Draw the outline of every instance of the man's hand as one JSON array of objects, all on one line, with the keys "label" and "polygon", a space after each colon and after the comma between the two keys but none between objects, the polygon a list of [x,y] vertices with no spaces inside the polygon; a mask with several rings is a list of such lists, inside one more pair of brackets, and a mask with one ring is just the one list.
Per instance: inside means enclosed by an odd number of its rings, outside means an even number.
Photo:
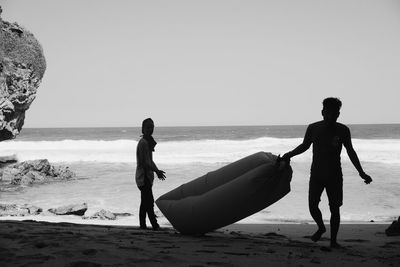
[{"label": "man's hand", "polygon": [[278,170],[280,172],[286,169],[288,166],[290,162],[290,159],[289,160],[289,161],[288,161],[284,159],[279,154],[276,160],[275,166],[276,170]]},{"label": "man's hand", "polygon": [[364,180],[365,184],[370,184],[372,182],[372,178],[368,175],[366,173],[362,172],[363,173],[360,173],[361,178]]},{"label": "man's hand", "polygon": [[161,170],[158,170],[156,173],[159,179],[161,180],[165,180],[166,176],[165,177],[165,172]]},{"label": "man's hand", "polygon": [[290,152],[287,153],[285,153],[280,159],[287,163],[290,163],[290,157],[291,159]]}]

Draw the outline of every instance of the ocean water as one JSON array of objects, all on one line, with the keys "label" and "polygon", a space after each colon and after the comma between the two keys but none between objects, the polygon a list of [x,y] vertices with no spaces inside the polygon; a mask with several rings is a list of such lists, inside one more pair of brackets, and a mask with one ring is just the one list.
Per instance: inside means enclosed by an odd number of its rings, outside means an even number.
[{"label": "ocean water", "polygon": [[[63,182],[58,182],[22,187],[10,187],[0,181],[0,203],[32,204],[47,209],[69,204],[87,203],[89,208],[85,215],[91,215],[102,208],[114,212],[126,212],[134,215],[114,221],[84,220],[75,216],[54,216],[45,211],[42,215],[20,218],[4,217],[0,219],[28,219],[85,223],[138,225],[138,214],[140,199],[140,192],[136,186],[134,178],[136,163],[135,155],[136,145],[140,137],[140,128],[130,128],[106,128],[24,129],[17,139],[0,143],[0,155],[16,154],[20,161],[47,158],[53,165],[68,165],[77,175],[76,179]],[[154,160],[160,169],[166,170],[167,178],[164,182],[156,179],[153,189],[155,199],[161,195],[195,178],[255,152],[262,151],[283,154],[301,143],[306,126],[240,126],[224,127],[156,127],[154,136],[158,143],[154,156]],[[389,125],[349,125],[352,133],[353,143],[364,169],[374,180],[372,184],[365,185],[352,165],[344,149],[342,153],[342,165],[344,176],[344,204],[341,210],[343,222],[389,222],[400,216],[400,123]],[[241,221],[241,223],[293,222],[297,223],[312,222],[307,203],[309,173],[312,153],[310,148],[307,152],[292,159],[293,176],[291,184],[291,192],[281,200],[264,210]],[[325,219],[329,221],[329,209],[326,196],[324,193],[320,206]],[[161,224],[168,225],[167,221],[155,206]]]}]

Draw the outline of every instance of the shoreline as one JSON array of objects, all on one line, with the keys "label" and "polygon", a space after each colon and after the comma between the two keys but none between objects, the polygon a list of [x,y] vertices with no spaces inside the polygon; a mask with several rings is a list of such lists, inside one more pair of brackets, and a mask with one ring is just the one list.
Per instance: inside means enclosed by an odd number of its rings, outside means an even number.
[{"label": "shoreline", "polygon": [[[139,226],[137,216],[132,214],[131,216],[124,217],[113,220],[101,219],[96,218],[92,219],[88,218],[84,220],[83,216],[71,215],[58,215],[48,214],[44,215],[40,214],[38,215],[12,216],[4,216],[0,217],[0,222],[7,221],[32,221],[54,223],[66,223],[88,225],[118,226],[128,226],[135,227]],[[248,221],[244,219],[231,225],[250,225],[254,226],[261,225],[317,225],[311,219],[307,221],[302,220],[300,221],[292,221],[266,220],[262,222],[256,221]],[[389,225],[398,218],[393,215],[393,219],[384,221],[341,221],[341,225]],[[158,216],[159,224],[163,227],[173,228],[172,226],[166,218]],[[324,223],[329,226],[329,220],[324,218]]]},{"label": "shoreline", "polygon": [[118,226],[68,223],[40,222],[29,220],[22,221],[12,220],[0,220],[0,266],[7,266],[125,266],[280,266],[310,266],[317,264],[324,266],[394,266],[400,262],[400,236],[389,237],[383,232],[390,224],[342,224],[338,236],[338,241],[344,248],[338,249],[329,249],[329,226],[327,233],[316,244],[308,238],[316,229],[315,224],[233,224],[205,235],[193,236],[182,235],[170,227],[164,227],[161,231],[141,230],[136,226]]}]

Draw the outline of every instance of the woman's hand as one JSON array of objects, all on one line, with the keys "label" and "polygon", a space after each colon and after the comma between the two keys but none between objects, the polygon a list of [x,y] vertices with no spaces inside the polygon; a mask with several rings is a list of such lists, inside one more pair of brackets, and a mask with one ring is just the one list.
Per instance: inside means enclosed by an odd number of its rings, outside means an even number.
[{"label": "woman's hand", "polygon": [[156,173],[159,179],[161,180],[165,180],[166,176],[165,177],[165,172],[161,170],[157,170],[159,171],[156,171]]}]

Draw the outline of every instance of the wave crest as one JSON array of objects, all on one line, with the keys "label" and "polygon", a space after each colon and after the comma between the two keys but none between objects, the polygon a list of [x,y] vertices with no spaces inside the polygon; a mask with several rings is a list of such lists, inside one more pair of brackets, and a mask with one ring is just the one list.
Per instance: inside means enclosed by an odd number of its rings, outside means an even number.
[{"label": "wave crest", "polygon": [[[248,155],[260,151],[267,151],[276,154],[282,154],[294,148],[303,141],[301,138],[274,138],[264,137],[260,138],[247,140],[211,140],[177,141],[160,142],[157,146],[154,156],[156,162],[160,164],[217,163],[222,163],[231,162]],[[0,154],[5,155],[16,154],[19,160],[29,160],[42,158],[46,158],[52,162],[78,162],[82,161],[95,162],[112,162],[135,163],[136,159],[135,155],[137,140],[119,140],[108,141],[100,140],[73,140],[51,141],[9,141],[0,143]],[[371,140],[359,139],[354,139],[353,144],[361,160],[364,161],[394,164],[400,164],[400,140],[378,139]],[[311,161],[311,147],[307,152],[294,158],[297,161]],[[348,157],[343,153],[343,160],[348,160]]]}]

